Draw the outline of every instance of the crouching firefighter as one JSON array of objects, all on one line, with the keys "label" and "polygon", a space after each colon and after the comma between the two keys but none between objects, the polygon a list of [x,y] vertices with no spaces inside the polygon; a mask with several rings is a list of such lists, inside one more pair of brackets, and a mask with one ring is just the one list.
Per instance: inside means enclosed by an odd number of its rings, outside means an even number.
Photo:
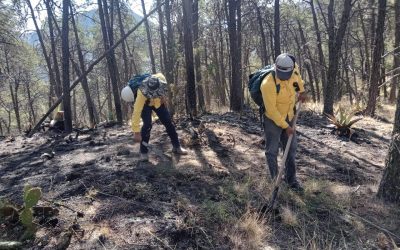
[{"label": "crouching firefighter", "polygon": [[[189,152],[181,147],[175,127],[171,119],[167,106],[166,97],[168,89],[164,75],[160,73],[152,75],[148,74],[137,76],[130,80],[128,85],[121,92],[121,96],[124,101],[130,102],[134,102],[132,118],[131,119],[131,125],[134,136],[134,142],[140,142],[140,161],[148,161],[148,148],[142,143],[144,142],[148,143],[150,138],[150,134],[152,127],[152,112],[154,111],[165,128],[169,137],[170,137],[173,148],[173,153],[178,154],[185,155]],[[140,130],[140,118],[142,118],[143,124]]]},{"label": "crouching firefighter", "polygon": [[249,88],[252,98],[260,107],[263,113],[262,117],[265,137],[265,150],[266,160],[272,180],[275,179],[278,173],[278,167],[277,158],[280,146],[285,150],[289,136],[294,135],[290,146],[285,166],[285,180],[292,189],[299,191],[304,191],[296,176],[296,166],[295,162],[297,145],[297,138],[294,129],[292,128],[295,111],[296,96],[299,101],[304,102],[306,98],[304,91],[304,84],[294,57],[284,52],[277,57],[274,65],[267,66],[251,75],[249,83]]}]

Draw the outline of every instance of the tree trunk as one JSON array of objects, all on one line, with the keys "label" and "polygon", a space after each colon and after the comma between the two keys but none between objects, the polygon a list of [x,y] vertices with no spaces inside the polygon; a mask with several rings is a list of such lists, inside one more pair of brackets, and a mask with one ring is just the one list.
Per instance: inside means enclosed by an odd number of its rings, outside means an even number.
[{"label": "tree trunk", "polygon": [[[112,49],[107,55],[106,60],[107,58],[107,63],[112,86],[112,90],[114,98],[114,102],[117,119],[118,123],[121,124],[123,119],[122,116],[121,104],[120,100],[119,95],[118,73],[116,70],[116,62],[114,52]],[[98,0],[99,12],[101,26],[105,51],[107,51],[114,46],[111,45],[111,41],[109,41],[110,37],[111,37],[109,33],[112,32],[110,25],[109,20],[107,13],[107,6],[105,5],[103,10],[102,0]],[[106,21],[108,24],[106,27]]]},{"label": "tree trunk", "polygon": [[329,49],[329,58],[328,77],[328,81],[324,93],[324,105],[323,112],[329,114],[333,115],[334,94],[336,93],[336,82],[337,76],[342,44],[350,17],[350,14],[352,6],[351,0],[346,0],[344,1],[342,14],[338,30],[336,31],[335,25],[334,10],[334,0],[330,0],[328,8],[328,27]]},{"label": "tree trunk", "polygon": [[[122,44],[122,53],[124,69],[124,77],[122,80],[124,83],[128,81],[130,77],[131,71],[129,68],[129,61],[127,55],[127,46],[126,41],[123,41]],[[124,27],[122,20],[121,11],[121,4],[119,0],[116,0],[117,11],[117,15],[119,27],[120,35],[122,38],[125,34]]]},{"label": "tree trunk", "polygon": [[173,94],[170,86],[174,83],[174,76],[173,71],[174,73],[175,57],[175,46],[172,26],[171,17],[171,11],[170,0],[165,0],[165,17],[167,33],[166,42],[166,54],[165,61],[166,79],[169,85],[169,92],[168,96],[169,104],[169,110],[172,116],[175,112],[175,109],[173,103]]},{"label": "tree trunk", "polygon": [[187,114],[192,118],[198,115],[196,110],[197,106],[196,93],[195,76],[193,58],[193,50],[192,27],[192,19],[193,15],[192,11],[193,5],[193,0],[183,0],[183,14],[184,42],[185,52],[186,74],[187,85],[186,88],[186,98]]},{"label": "tree trunk", "polygon": [[107,104],[108,110],[106,118],[107,121],[109,121],[113,120],[113,108],[112,104],[111,87],[111,82],[110,78],[107,73],[107,78],[106,76],[107,82]]},{"label": "tree trunk", "polygon": [[74,125],[77,126],[78,126],[77,109],[76,93],[76,89],[75,88],[72,92],[72,103],[73,117]]},{"label": "tree trunk", "polygon": [[365,14],[366,13],[361,11],[361,5],[359,1],[358,3],[359,13],[359,17],[361,22],[361,26],[363,33],[364,39],[364,43],[365,59],[363,67],[364,67],[364,71],[362,73],[362,78],[364,82],[367,82],[367,79],[370,73],[370,53],[369,49],[370,45],[368,39],[369,41],[369,33],[366,27],[364,18]]},{"label": "tree trunk", "polygon": [[50,96],[54,95],[53,94],[53,92],[56,88],[56,84],[53,70],[51,64],[50,58],[47,52],[47,50],[39,27],[37,23],[34,11],[31,3],[30,0],[26,0],[27,3],[30,10],[35,27],[38,38],[42,49],[43,55],[45,59],[47,67],[49,73],[50,87]]},{"label": "tree trunk", "polygon": [[203,83],[201,71],[200,56],[200,52],[199,31],[199,15],[198,4],[199,0],[194,0],[193,5],[193,28],[194,46],[195,56],[194,54],[195,60],[195,70],[196,86],[198,98],[199,108],[201,112],[205,112],[205,105],[203,87]]},{"label": "tree trunk", "polygon": [[61,79],[60,72],[58,65],[57,53],[55,37],[53,27],[52,18],[53,14],[52,13],[52,9],[50,5],[50,0],[44,0],[45,3],[47,11],[47,16],[49,29],[51,48],[51,52],[53,60],[53,68],[54,70],[56,83],[55,90],[57,97],[60,97],[62,93]]},{"label": "tree trunk", "polygon": [[31,123],[32,125],[36,123],[36,116],[34,108],[33,103],[34,100],[32,99],[30,87],[30,82],[28,79],[25,84],[26,89],[28,98],[28,103],[29,109],[32,119]]},{"label": "tree trunk", "polygon": [[[377,195],[385,200],[397,203],[400,203],[400,89],[399,91],[397,101],[397,105],[392,138],[385,164],[385,170],[383,174]],[[400,0],[396,0],[396,8],[400,8]],[[397,22],[399,18],[397,15]]]},{"label": "tree trunk", "polygon": [[[155,74],[156,72],[155,62],[153,50],[151,38],[150,29],[147,18],[145,20],[146,35],[147,34],[148,45],[150,60],[151,61],[152,73]],[[144,0],[141,0],[142,5],[143,15],[146,16],[146,11],[145,4]]]},{"label": "tree trunk", "polygon": [[257,6],[257,2],[255,1],[252,2],[256,11],[257,16],[257,20],[259,28],[260,35],[261,41],[261,57],[262,65],[264,66],[268,65],[268,61],[266,39],[265,31],[264,30],[262,17],[260,7]]},{"label": "tree trunk", "polygon": [[[90,124],[90,128],[93,128],[95,125],[99,120],[97,113],[95,109],[95,106],[91,97],[89,88],[87,78],[85,75],[82,80],[82,87],[84,91],[86,99],[86,102],[88,110]],[[86,71],[84,60],[77,29],[73,12],[71,5],[71,19],[75,37],[78,56],[80,68],[80,70],[76,70],[78,76],[82,74],[81,73]]]},{"label": "tree trunk", "polygon": [[379,0],[379,8],[378,19],[375,34],[375,38],[373,54],[373,59],[371,69],[377,69],[376,72],[370,73],[368,103],[365,112],[366,115],[373,116],[375,115],[376,103],[378,95],[378,88],[380,76],[380,66],[382,58],[381,59],[384,49],[384,42],[383,37],[385,20],[386,10],[386,0]]},{"label": "tree trunk", "polygon": [[225,89],[226,85],[226,75],[224,59],[224,38],[222,28],[222,18],[221,7],[217,1],[218,5],[217,4],[218,13],[218,19],[219,39],[219,62],[220,82],[219,88],[220,96],[220,102],[222,106],[226,106],[226,93]]},{"label": "tree trunk", "polygon": [[[158,12],[159,29],[161,44],[160,48],[161,50],[161,54],[160,59],[163,58],[160,61],[161,68],[163,73],[164,73],[167,62],[167,57],[165,36],[164,29],[164,18],[162,8],[160,8],[159,7]],[[161,0],[157,0],[157,4],[161,4]]]},{"label": "tree trunk", "polygon": [[241,65],[240,42],[240,18],[240,9],[241,2],[238,0],[228,0],[228,29],[230,52],[230,69],[231,74],[230,85],[230,109],[233,111],[241,111],[242,107],[243,100],[243,96],[241,78]]},{"label": "tree trunk", "polygon": [[274,56],[275,58],[281,54],[280,43],[280,5],[279,0],[275,0],[274,7]]},{"label": "tree trunk", "polygon": [[319,26],[315,9],[313,1],[309,1],[312,13],[314,26],[317,39],[318,55],[319,63],[319,67],[321,74],[321,79],[323,91],[325,94],[326,90],[326,85],[327,79],[325,65],[325,61],[322,45],[321,33],[319,29]]},{"label": "tree trunk", "polygon": [[[20,112],[19,108],[18,91],[20,83],[17,79],[14,79],[14,87],[10,80],[9,83],[10,92],[12,100],[14,112],[17,124],[18,131],[21,132],[21,127]],[[14,88],[15,85],[15,90]]]},{"label": "tree trunk", "polygon": [[[204,59],[206,67],[206,72],[204,84],[205,92],[205,107],[206,109],[211,107],[211,106],[210,85],[209,75],[208,66],[209,66],[208,61],[208,41],[206,38],[205,42],[204,51]],[[218,64],[216,63],[215,63],[214,66]]]},{"label": "tree trunk", "polygon": [[[308,62],[304,63],[309,77],[311,90],[312,94],[313,102],[320,101],[319,89],[318,80],[315,73],[315,65],[314,65],[312,56],[303,31],[301,24],[299,20],[297,20],[302,46],[304,48],[307,59]],[[316,90],[315,89],[313,84],[313,80],[315,80]]]},{"label": "tree trunk", "polygon": [[70,54],[69,49],[69,16],[70,0],[63,0],[62,26],[62,69],[63,91],[63,99],[64,121],[64,128],[66,133],[72,133],[72,121],[71,106],[70,87],[69,64],[69,58]]},{"label": "tree trunk", "polygon": [[[395,3],[395,37],[394,48],[396,48],[393,55],[393,60],[394,58],[393,65],[393,75],[400,74],[400,0],[396,0]],[[396,89],[399,85],[400,80],[400,76],[396,76],[398,77],[394,77],[392,81],[390,94],[389,101],[393,104],[396,98]]]}]

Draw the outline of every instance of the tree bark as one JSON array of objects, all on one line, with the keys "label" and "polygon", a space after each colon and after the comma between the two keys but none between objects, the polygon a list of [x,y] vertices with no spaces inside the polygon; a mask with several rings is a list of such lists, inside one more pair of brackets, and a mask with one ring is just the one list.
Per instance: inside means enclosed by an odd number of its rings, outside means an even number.
[{"label": "tree bark", "polygon": [[60,71],[58,65],[57,53],[56,44],[53,26],[52,19],[53,14],[52,13],[52,9],[50,5],[50,0],[46,0],[43,2],[45,2],[48,18],[47,16],[49,29],[51,48],[51,53],[53,61],[53,67],[55,75],[55,79],[56,83],[55,90],[57,97],[61,96],[62,92],[61,80]]},{"label": "tree bark", "polygon": [[[131,72],[132,73],[129,67],[129,61],[127,55],[127,46],[126,41],[123,41],[122,44],[122,53],[124,69],[124,77],[122,80],[123,82],[127,82],[129,80],[130,76]],[[117,15],[119,27],[120,36],[122,37],[125,35],[124,26],[122,21],[121,8],[121,4],[119,0],[116,0],[117,11]]]},{"label": "tree bark", "polygon": [[49,74],[50,86],[50,96],[51,98],[53,94],[52,91],[54,91],[56,88],[56,84],[53,70],[51,64],[50,58],[47,52],[47,51],[41,32],[36,20],[35,14],[31,3],[30,0],[26,0],[28,7],[30,10],[36,31],[41,47],[46,63]]},{"label": "tree bark", "polygon": [[25,84],[26,89],[28,98],[28,104],[30,112],[32,119],[32,121],[30,121],[31,125],[35,124],[36,122],[36,117],[35,110],[33,104],[34,100],[32,99],[30,87],[30,82],[28,79]]},{"label": "tree bark", "polygon": [[366,27],[364,18],[365,14],[365,12],[362,12],[360,2],[358,2],[359,13],[360,23],[361,21],[361,26],[364,38],[364,42],[363,44],[365,53],[364,70],[362,73],[362,78],[364,82],[366,82],[369,75],[370,69],[370,53],[369,49],[370,45],[368,39],[369,41],[369,33]]},{"label": "tree bark", "polygon": [[261,57],[262,65],[264,66],[268,65],[267,47],[266,42],[266,37],[263,25],[263,22],[260,7],[258,7],[257,2],[253,0],[252,2],[254,6],[257,16],[257,20],[260,34],[261,42]]},{"label": "tree bark", "polygon": [[[14,80],[14,87],[11,80],[11,78],[9,82],[10,93],[12,100],[14,112],[17,124],[18,131],[21,132],[21,125],[20,114],[19,103],[18,94],[19,84],[20,86],[19,80],[15,79]],[[15,90],[14,88],[15,86]]]},{"label": "tree bark", "polygon": [[199,0],[194,0],[193,5],[193,28],[194,46],[195,56],[194,54],[195,60],[195,72],[196,86],[198,99],[199,107],[200,111],[203,112],[205,111],[205,103],[204,98],[203,83],[201,70],[200,57],[200,52],[199,31],[199,15],[198,4]]},{"label": "tree bark", "polygon": [[[395,3],[395,37],[394,48],[396,48],[393,55],[393,75],[400,74],[400,0],[396,0]],[[392,79],[391,89],[389,99],[389,100],[393,104],[396,98],[396,87],[398,88],[400,80],[400,76],[397,76]]]},{"label": "tree bark", "polygon": [[373,116],[375,115],[376,103],[378,95],[379,80],[381,75],[379,70],[381,66],[380,66],[384,49],[384,42],[383,37],[385,20],[386,10],[386,0],[379,0],[379,8],[378,19],[375,34],[375,38],[372,64],[371,69],[378,69],[374,72],[370,71],[369,84],[370,84],[369,88],[368,101],[367,106],[365,112],[366,115]]},{"label": "tree bark", "polygon": [[[310,49],[306,41],[306,40],[303,29],[299,20],[297,20],[300,36],[301,42],[305,51],[307,58],[308,64],[306,61],[305,65],[310,81],[310,85],[312,94],[313,102],[320,101],[319,89],[318,80],[316,76],[315,70],[315,66],[313,60]],[[316,90],[315,90],[313,82],[313,80],[315,80]]]},{"label": "tree bark", "polygon": [[187,114],[192,118],[197,116],[197,107],[196,92],[195,77],[193,57],[193,47],[192,28],[193,0],[183,0],[183,14],[184,42],[185,52],[186,74],[186,78],[187,82],[186,89],[186,100]]},{"label": "tree bark", "polygon": [[114,98],[114,104],[117,117],[117,123],[122,124],[123,117],[122,116],[121,104],[119,94],[118,73],[116,69],[116,63],[113,46],[113,42],[109,40],[113,36],[108,33],[112,32],[108,16],[107,14],[108,10],[106,4],[103,8],[102,0],[98,0],[99,12],[101,26],[105,51],[109,51],[106,58],[109,72],[111,80],[112,90]]},{"label": "tree bark", "polygon": [[241,20],[240,13],[240,9],[241,2],[238,0],[228,0],[228,33],[229,37],[230,55],[231,81],[230,88],[230,109],[233,111],[241,111],[243,102],[243,96],[241,78],[241,62],[240,39],[240,26]]},{"label": "tree bark", "polygon": [[218,0],[217,5],[218,15],[217,13],[218,19],[219,39],[219,62],[220,82],[219,90],[220,94],[220,102],[222,106],[226,106],[226,93],[225,88],[227,84],[226,83],[226,75],[224,59],[224,54],[225,56],[224,49],[224,38],[222,28],[222,11]]},{"label": "tree bark", "polygon": [[[95,106],[91,97],[87,79],[86,75],[82,80],[82,87],[84,91],[88,110],[90,125],[92,129],[99,120],[95,107]],[[81,73],[86,71],[82,50],[80,45],[80,41],[76,25],[73,11],[71,5],[71,19],[75,37],[78,56],[79,62],[80,70],[76,70],[78,76],[82,74]]]},{"label": "tree bark", "polygon": [[[385,168],[380,184],[379,189],[377,195],[387,201],[395,202],[396,203],[400,203],[400,88],[397,99],[397,105],[394,124],[392,140],[390,145],[388,154],[386,159]],[[400,8],[400,0],[396,0],[396,8]],[[399,18],[397,15],[397,22]]]},{"label": "tree bark", "polygon": [[[145,20],[146,35],[147,34],[148,45],[150,60],[151,61],[152,73],[155,74],[156,72],[155,62],[153,50],[151,38],[150,29],[149,24],[147,18]],[[142,5],[143,15],[146,16],[146,11],[145,4],[144,0],[141,0]]]},{"label": "tree bark", "polygon": [[324,94],[326,91],[326,85],[327,79],[325,65],[325,59],[323,51],[322,46],[321,32],[320,31],[316,13],[314,5],[313,0],[309,1],[311,9],[313,18],[313,22],[317,39],[318,54],[319,64],[319,68],[321,73],[321,77],[322,87]]},{"label": "tree bark", "polygon": [[168,96],[169,104],[169,110],[172,116],[175,112],[175,109],[173,103],[173,93],[171,89],[171,85],[174,84],[174,76],[173,71],[174,73],[175,57],[175,47],[171,17],[171,11],[170,0],[165,0],[165,6],[164,4],[166,27],[167,32],[166,43],[166,54],[165,61],[166,79],[169,85],[169,92]]},{"label": "tree bark", "polygon": [[[166,42],[165,38],[164,27],[164,15],[161,7],[160,9],[159,7],[158,12],[159,29],[161,44],[161,54],[160,59],[162,58],[162,60],[160,60],[161,67],[161,68],[163,72],[164,73],[167,62]],[[161,4],[161,0],[157,0],[157,4]]]},{"label": "tree bark", "polygon": [[279,55],[281,54],[280,41],[280,5],[279,0],[275,0],[274,7],[274,56],[275,58]]},{"label": "tree bark", "polygon": [[336,93],[336,82],[341,51],[342,44],[344,39],[348,23],[350,18],[350,14],[352,6],[351,0],[345,0],[343,5],[343,9],[340,21],[337,32],[335,28],[334,7],[334,0],[330,0],[328,7],[328,26],[329,48],[329,55],[328,80],[324,93],[324,105],[323,112],[329,114],[333,115],[334,94]]},{"label": "tree bark", "polygon": [[72,122],[71,103],[70,90],[69,92],[70,87],[69,64],[69,58],[70,54],[69,49],[69,16],[70,0],[63,0],[62,26],[62,69],[63,91],[63,99],[64,121],[64,128],[66,133],[72,133]]}]

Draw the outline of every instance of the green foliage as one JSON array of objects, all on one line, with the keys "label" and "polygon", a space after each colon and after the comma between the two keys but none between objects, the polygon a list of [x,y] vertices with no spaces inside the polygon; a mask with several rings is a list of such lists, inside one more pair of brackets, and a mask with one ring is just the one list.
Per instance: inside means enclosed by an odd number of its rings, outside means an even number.
[{"label": "green foliage", "polygon": [[32,226],[33,224],[33,214],[31,209],[29,209],[25,208],[20,214],[20,220],[24,226],[25,225],[28,228]]},{"label": "green foliage", "polygon": [[25,208],[31,208],[36,205],[41,197],[41,189],[39,188],[29,188],[24,194],[24,200]]},{"label": "green foliage", "polygon": [[19,215],[20,220],[22,224],[26,227],[26,230],[22,238],[24,238],[24,239],[33,237],[36,230],[35,226],[33,223],[33,216],[32,207],[36,205],[41,197],[42,193],[40,188],[34,187],[28,185],[24,187],[23,201],[24,199],[24,207],[22,211]]},{"label": "green foliage", "polygon": [[217,202],[209,200],[206,200],[202,205],[203,210],[205,214],[205,219],[209,221],[214,223],[216,222],[222,224],[228,222],[232,217],[232,213],[229,211],[231,207],[227,202],[221,201]]},{"label": "green foliage", "polygon": [[334,112],[334,115],[326,114],[325,112],[325,115],[331,123],[335,125],[338,130],[348,129],[352,128],[350,127],[362,119],[362,117],[353,119],[354,115],[359,111],[357,109],[352,111],[346,111],[344,108],[340,107]]},{"label": "green foliage", "polygon": [[24,188],[23,198],[24,204],[23,209],[17,209],[16,207],[12,206],[1,200],[0,201],[0,217],[8,218],[12,220],[17,219],[25,226],[26,230],[21,238],[26,239],[33,237],[35,233],[36,229],[35,225],[33,222],[33,212],[32,208],[36,205],[40,199],[42,195],[41,189],[37,187],[33,187],[27,184]]}]

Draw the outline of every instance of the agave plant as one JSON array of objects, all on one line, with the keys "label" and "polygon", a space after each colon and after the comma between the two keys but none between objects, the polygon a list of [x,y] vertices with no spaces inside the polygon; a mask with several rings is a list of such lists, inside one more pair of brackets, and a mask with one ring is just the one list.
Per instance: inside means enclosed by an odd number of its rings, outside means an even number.
[{"label": "agave plant", "polygon": [[325,113],[325,115],[332,124],[336,126],[335,131],[338,135],[342,136],[351,137],[353,133],[351,126],[362,119],[362,117],[356,118],[353,119],[354,115],[359,111],[357,109],[349,112],[344,109],[340,106],[334,113],[334,115],[332,115]]}]

